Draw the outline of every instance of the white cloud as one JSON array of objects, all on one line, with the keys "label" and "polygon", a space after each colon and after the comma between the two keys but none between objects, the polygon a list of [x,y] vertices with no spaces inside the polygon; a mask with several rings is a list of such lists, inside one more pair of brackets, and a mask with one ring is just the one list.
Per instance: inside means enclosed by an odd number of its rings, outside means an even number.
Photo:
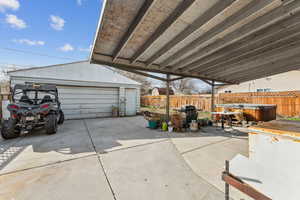
[{"label": "white cloud", "polygon": [[0,12],[4,12],[7,10],[5,9],[18,10],[20,6],[20,4],[18,0],[0,0]]},{"label": "white cloud", "polygon": [[43,41],[34,40],[24,39],[14,39],[13,41],[17,43],[24,44],[31,46],[35,46],[40,45],[38,46],[42,46],[46,43]]},{"label": "white cloud", "polygon": [[5,22],[6,20],[6,23],[10,24],[10,25],[12,28],[23,29],[27,27],[27,24],[21,19],[19,19],[16,15],[8,14],[6,16]]},{"label": "white cloud", "polygon": [[82,4],[82,0],[77,0],[77,3],[80,7]]},{"label": "white cloud", "polygon": [[84,1],[87,1],[85,0],[75,0],[77,1],[77,5],[80,6],[82,5]]},{"label": "white cloud", "polygon": [[73,49],[75,48],[71,45],[67,43],[68,44],[66,44],[58,49],[61,49],[59,50],[66,52],[75,50]]},{"label": "white cloud", "polygon": [[91,45],[87,48],[78,48],[79,52],[80,51],[90,52],[92,48],[92,45]]},{"label": "white cloud", "polygon": [[63,28],[65,24],[66,23],[64,19],[58,16],[52,15],[50,17],[50,22],[51,20],[50,26],[54,29],[59,31],[64,29]]}]

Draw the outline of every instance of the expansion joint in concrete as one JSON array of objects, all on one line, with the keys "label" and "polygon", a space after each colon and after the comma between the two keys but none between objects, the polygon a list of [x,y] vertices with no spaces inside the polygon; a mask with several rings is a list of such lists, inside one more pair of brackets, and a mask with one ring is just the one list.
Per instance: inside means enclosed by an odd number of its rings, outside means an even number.
[{"label": "expansion joint in concrete", "polygon": [[73,158],[65,160],[57,161],[58,162],[53,162],[42,165],[26,168],[18,170],[10,171],[11,172],[1,173],[0,176],[1,176],[17,173],[30,170],[35,169],[46,167],[54,165],[63,163],[71,161],[78,160],[84,158],[95,156],[98,154],[94,153],[93,154],[82,156],[77,158]]},{"label": "expansion joint in concrete", "polygon": [[[104,166],[102,162],[99,154],[97,154],[97,157],[100,165],[105,177],[108,184],[111,192],[113,196],[114,200],[117,200],[116,197],[115,193],[110,182],[108,178],[108,176],[105,170]],[[85,127],[88,135],[92,144],[94,151],[97,153],[96,147],[91,135],[89,129],[85,120],[83,120],[84,124]]]},{"label": "expansion joint in concrete", "polygon": [[183,155],[197,150],[205,148],[209,146],[210,146],[221,143],[225,142],[232,139],[233,138],[226,138],[226,139],[215,142],[210,143],[202,146],[191,149],[181,153],[181,155]]}]

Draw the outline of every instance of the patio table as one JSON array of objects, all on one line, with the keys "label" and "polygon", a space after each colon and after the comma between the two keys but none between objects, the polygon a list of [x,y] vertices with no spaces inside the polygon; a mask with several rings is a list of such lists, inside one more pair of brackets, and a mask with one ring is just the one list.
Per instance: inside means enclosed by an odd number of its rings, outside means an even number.
[{"label": "patio table", "polygon": [[211,112],[212,115],[220,115],[221,117],[221,126],[223,130],[224,128],[224,124],[225,120],[228,120],[230,123],[231,126],[231,116],[234,115],[243,113],[241,112],[226,112],[222,111],[224,112]]}]

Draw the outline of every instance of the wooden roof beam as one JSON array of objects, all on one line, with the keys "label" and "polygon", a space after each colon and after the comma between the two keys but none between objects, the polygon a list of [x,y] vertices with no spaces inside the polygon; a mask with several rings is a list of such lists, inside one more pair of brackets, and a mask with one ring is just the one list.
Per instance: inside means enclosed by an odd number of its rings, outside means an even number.
[{"label": "wooden roof beam", "polygon": [[213,82],[203,79],[199,79],[202,81],[206,83],[211,86],[213,85]]},{"label": "wooden roof beam", "polygon": [[219,82],[222,82],[234,84],[237,82],[225,81],[221,79],[222,80],[216,80],[209,78],[211,77],[206,77],[198,74],[192,73],[188,73],[180,72],[182,73],[173,72],[166,70],[162,70],[159,65],[155,65],[147,66],[147,64],[143,62],[137,61],[134,65],[128,60],[123,58],[119,58],[117,61],[113,62],[113,58],[111,56],[102,54],[100,53],[94,52],[93,59],[92,57],[91,63],[98,64],[102,64],[107,65],[113,67],[120,67],[144,71],[157,73],[168,74],[178,76],[201,79],[212,80]]},{"label": "wooden roof beam", "polygon": [[[196,48],[200,45],[210,40],[219,34],[233,25],[250,16],[254,13],[260,10],[270,4],[274,2],[273,0],[263,0],[265,1],[258,0],[254,0],[237,12],[230,16],[222,22],[214,27],[210,30],[206,32],[195,40],[188,44],[183,48],[167,59],[160,65],[165,66],[167,66],[174,62],[174,61],[178,60],[183,56]],[[174,64],[174,70],[181,68],[181,67],[190,63],[194,61],[194,60],[198,58],[194,56],[187,56],[189,57],[185,58]]]},{"label": "wooden roof beam", "polygon": [[190,35],[196,31],[202,26],[228,7],[236,0],[219,0],[215,5],[204,13],[204,14],[199,17],[191,24],[174,38],[169,42],[165,45],[157,52],[147,60],[148,65],[150,65],[156,61],[159,58],[166,53],[176,45],[184,40]]},{"label": "wooden roof beam", "polygon": [[179,77],[175,78],[168,80],[172,82],[175,81],[180,80],[185,78],[187,77]]},{"label": "wooden roof beam", "polygon": [[213,74],[216,75],[220,73],[218,69],[222,69],[226,68],[226,70],[234,69],[237,65],[241,66],[241,67],[248,62],[250,62],[250,63],[254,60],[258,59],[263,55],[269,55],[271,54],[267,52],[272,52],[276,53],[276,52],[281,55],[281,54],[285,52],[279,52],[275,50],[285,46],[291,43],[295,43],[295,41],[300,40],[300,28],[299,26],[298,32],[291,34],[286,38],[284,38],[277,40],[273,43],[269,43],[271,45],[263,46],[262,47],[241,55],[232,60],[230,58],[228,62],[226,62],[214,66],[213,68],[206,70],[205,74],[209,75]]},{"label": "wooden roof beam", "polygon": [[[278,7],[262,16],[245,25],[239,29],[227,35],[223,38],[218,40],[193,54],[190,56],[197,57],[198,57],[198,60],[202,59],[216,52],[221,49],[238,41],[262,29],[270,26],[277,23],[277,22],[290,17],[298,12],[299,12],[300,6],[300,1],[294,1],[289,3],[282,6]],[[189,66],[184,66],[183,65],[182,70],[187,71],[186,67],[188,67]]]},{"label": "wooden roof beam", "polygon": [[182,14],[185,13],[186,10],[192,6],[195,1],[196,0],[185,0],[180,4],[179,4],[171,14],[157,29],[150,37],[135,53],[132,57],[132,63],[133,63],[139,59],[152,45],[170,26],[175,23]]},{"label": "wooden roof beam", "polygon": [[276,24],[252,34],[241,40],[236,43],[230,45],[207,57],[203,59],[198,60],[192,63],[188,66],[189,71],[203,73],[215,68],[215,66],[220,65],[224,65],[234,59],[240,58],[251,51],[261,48],[265,46],[271,46],[274,42],[278,42],[277,38],[282,39],[288,37],[293,33],[298,32],[299,27],[300,13],[298,16],[292,17],[283,21],[283,22]]},{"label": "wooden roof beam", "polygon": [[268,72],[257,74],[251,75],[247,75],[242,77],[238,79],[235,80],[240,82],[239,83],[245,82],[249,81],[266,77],[282,73],[294,70],[299,70],[300,68],[300,62],[297,63],[292,64],[294,65],[287,65],[280,68],[276,70],[273,70]]},{"label": "wooden roof beam", "polygon": [[270,50],[265,52],[266,53],[259,53],[256,55],[240,61],[231,65],[227,66],[220,67],[213,72],[205,73],[203,73],[207,76],[218,77],[224,77],[229,76],[229,77],[235,73],[244,71],[245,72],[250,70],[256,66],[261,64],[264,69],[263,64],[267,64],[271,62],[276,61],[293,56],[298,54],[300,50],[300,35],[299,33],[298,37],[291,38],[290,41],[286,41],[286,45],[281,46]]},{"label": "wooden roof beam", "polygon": [[115,68],[125,71],[133,73],[147,77],[159,80],[166,82],[167,80],[167,79],[157,76],[153,75],[140,71],[128,68],[118,66],[114,66]]},{"label": "wooden roof beam", "polygon": [[145,0],[145,2],[139,10],[137,15],[129,27],[127,31],[122,38],[118,44],[116,48],[113,53],[113,61],[115,61],[123,49],[132,37],[136,31],[143,21],[143,20],[147,15],[153,5],[155,1],[156,0]]},{"label": "wooden roof beam", "polygon": [[275,72],[282,69],[283,70],[285,70],[286,66],[288,69],[289,67],[300,66],[298,65],[300,62],[300,53],[297,54],[290,57],[285,58],[275,61],[270,62],[266,64],[260,65],[258,65],[252,68],[250,72],[246,73],[244,71],[235,73],[230,76],[231,79],[237,79],[239,80],[245,78],[251,77],[255,75],[258,75],[267,73],[268,71]]}]

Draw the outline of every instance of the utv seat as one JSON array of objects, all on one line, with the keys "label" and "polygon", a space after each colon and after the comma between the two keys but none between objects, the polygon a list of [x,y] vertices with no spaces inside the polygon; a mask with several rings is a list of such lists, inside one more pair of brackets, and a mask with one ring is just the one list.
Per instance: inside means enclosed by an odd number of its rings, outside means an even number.
[{"label": "utv seat", "polygon": [[29,99],[30,98],[26,95],[22,95],[19,101],[24,103],[33,104],[33,101]]},{"label": "utv seat", "polygon": [[52,100],[50,96],[51,95],[45,95],[42,100],[41,103],[41,104],[49,102],[52,102]]}]

